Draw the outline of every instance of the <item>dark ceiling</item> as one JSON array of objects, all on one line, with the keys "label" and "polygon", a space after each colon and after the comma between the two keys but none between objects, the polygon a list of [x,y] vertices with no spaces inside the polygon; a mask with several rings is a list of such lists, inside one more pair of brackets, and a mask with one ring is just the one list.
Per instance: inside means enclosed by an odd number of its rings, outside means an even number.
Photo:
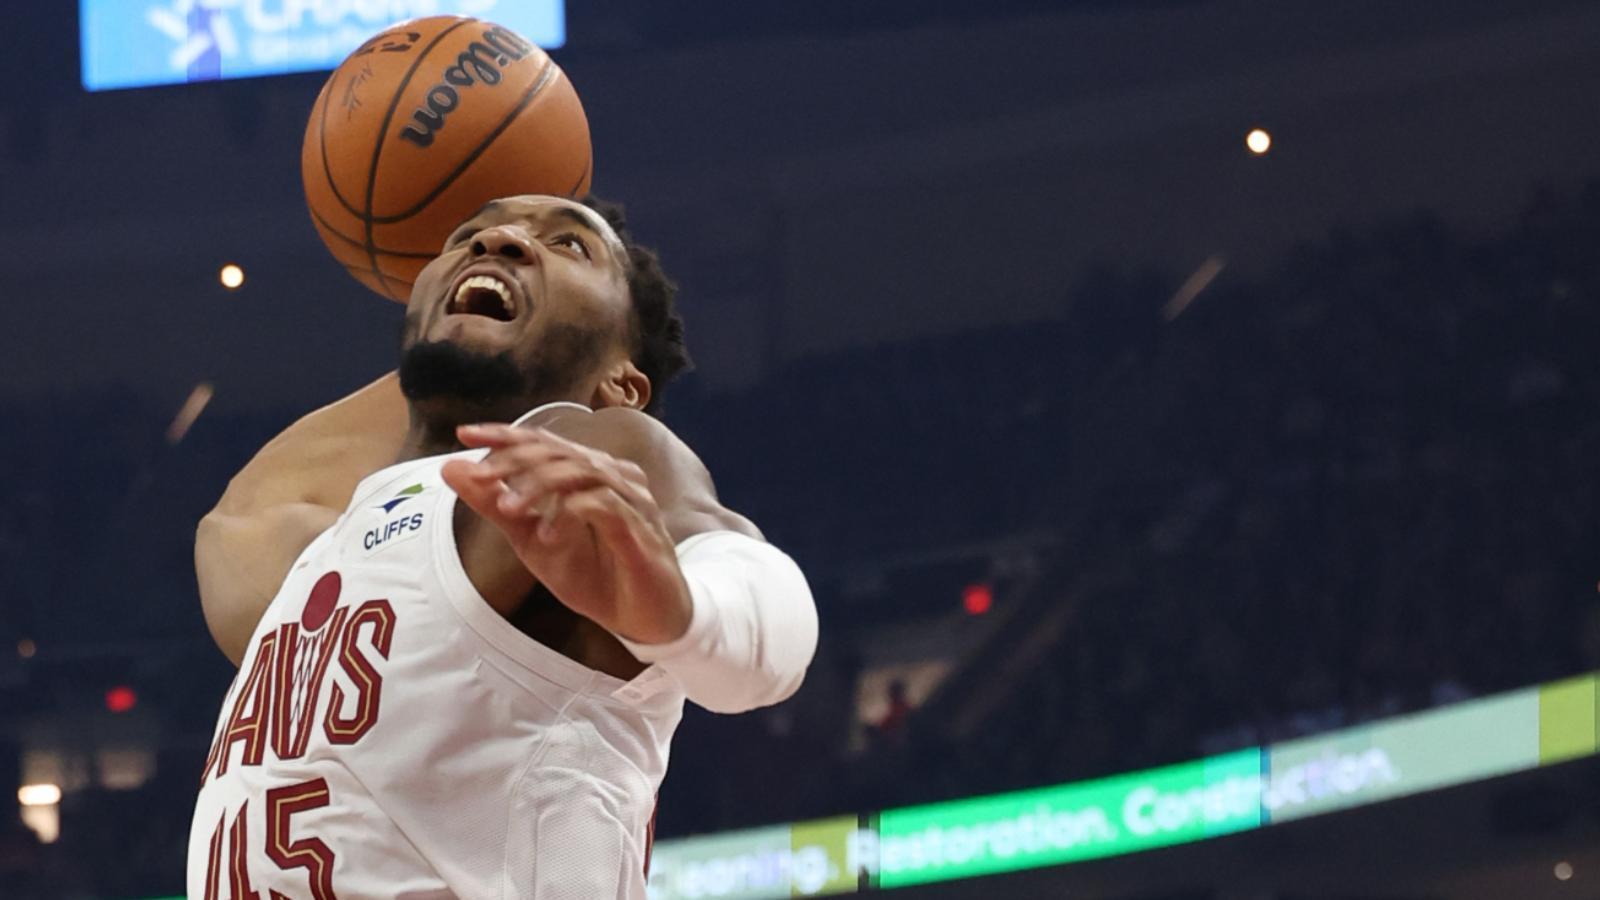
[{"label": "dark ceiling", "polygon": [[[597,190],[628,202],[640,238],[660,246],[680,281],[705,380],[722,389],[757,383],[773,363],[837,347],[1057,317],[1056,290],[1099,262],[1158,269],[1180,279],[1213,254],[1227,258],[1229,279],[1260,273],[1297,241],[1318,240],[1333,228],[1425,208],[1472,228],[1511,216],[1539,186],[1576,184],[1595,173],[1600,11],[1579,0],[1315,3],[1307,0],[1147,3],[722,3],[631,3],[571,4],[570,43],[556,55],[582,92],[596,139]],[[14,16],[0,65],[0,243],[0,289],[13,299],[35,295],[43,277],[74,302],[35,304],[0,339],[12,369],[0,392],[22,395],[77,386],[117,387],[172,409],[202,379],[218,385],[217,408],[307,408],[366,380],[391,363],[396,310],[370,298],[334,266],[310,229],[300,192],[297,153],[306,112],[322,74],[85,95],[78,86],[75,18],[64,4],[58,14]],[[1257,123],[1273,127],[1282,148],[1260,161],[1243,153],[1242,134]],[[246,264],[251,280],[237,296],[219,291],[214,274],[228,260]]]}]

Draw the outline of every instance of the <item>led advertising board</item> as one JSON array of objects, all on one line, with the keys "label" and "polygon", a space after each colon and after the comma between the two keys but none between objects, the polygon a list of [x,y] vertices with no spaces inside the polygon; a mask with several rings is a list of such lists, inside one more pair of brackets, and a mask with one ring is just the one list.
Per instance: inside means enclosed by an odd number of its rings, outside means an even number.
[{"label": "led advertising board", "polygon": [[1051,865],[1188,842],[1261,826],[1261,750],[1254,748],[1217,757],[1093,781],[886,811],[862,827],[856,815],[658,843],[653,854],[648,891],[652,900],[755,900],[759,898],[821,896],[854,892],[864,886],[888,888]]},{"label": "led advertising board", "polygon": [[886,888],[1050,865],[1187,842],[1260,826],[1261,753],[1253,749],[1183,764],[1075,784],[885,811],[879,816],[877,884]]},{"label": "led advertising board", "polygon": [[780,898],[829,895],[933,882],[1056,865],[1201,840],[1600,754],[1600,674],[1584,676],[1332,732],[1167,767],[1082,782],[850,816],[658,842],[652,855],[649,900],[679,900]]},{"label": "led advertising board", "polygon": [[857,816],[843,817],[725,833],[696,839],[660,842],[652,852],[648,896],[676,900],[753,900],[772,897],[819,896],[856,891],[860,874],[870,866],[863,855],[871,849],[871,832],[858,829]]},{"label": "led advertising board", "polygon": [[1538,767],[1539,763],[1539,693],[1532,689],[1270,746],[1267,750],[1268,785],[1263,799],[1270,822],[1286,821]]},{"label": "led advertising board", "polygon": [[1569,760],[1583,758],[1600,752],[1600,673],[1548,683],[1537,688],[1539,712],[1539,753],[1541,765],[1552,765]]},{"label": "led advertising board", "polygon": [[404,19],[441,14],[473,15],[505,26],[544,48],[560,47],[565,41],[565,0],[80,0],[81,79],[86,90],[95,91],[332,69],[364,41],[391,24]]}]

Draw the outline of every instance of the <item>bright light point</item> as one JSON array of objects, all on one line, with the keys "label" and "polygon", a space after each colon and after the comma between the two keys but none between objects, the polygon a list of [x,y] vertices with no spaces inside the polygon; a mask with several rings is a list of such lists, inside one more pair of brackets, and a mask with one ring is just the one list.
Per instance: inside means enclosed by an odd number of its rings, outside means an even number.
[{"label": "bright light point", "polygon": [[1257,155],[1265,155],[1271,147],[1272,143],[1271,135],[1263,129],[1258,128],[1250,131],[1246,139],[1246,145],[1251,152]]},{"label": "bright light point", "polygon": [[17,648],[18,656],[24,659],[29,659],[33,658],[37,651],[36,643],[32,640],[26,638],[18,641]]},{"label": "bright light point", "polygon": [[105,704],[107,709],[114,713],[122,713],[133,709],[137,704],[138,700],[136,692],[129,686],[116,686],[107,691],[105,695]]},{"label": "bright light point", "polygon": [[222,267],[219,277],[222,285],[229,290],[237,290],[244,282],[244,272],[242,268],[235,264],[230,263]]},{"label": "bright light point", "polygon": [[963,606],[968,615],[984,615],[991,609],[993,601],[992,591],[987,585],[975,584],[967,587],[963,592]]},{"label": "bright light point", "polygon": [[1574,871],[1573,867],[1569,862],[1563,861],[1557,863],[1554,868],[1554,874],[1557,879],[1563,881],[1569,880],[1573,877]]},{"label": "bright light point", "polygon": [[56,784],[33,784],[22,786],[18,791],[18,799],[21,805],[26,807],[49,806],[58,803],[61,798],[61,790]]}]

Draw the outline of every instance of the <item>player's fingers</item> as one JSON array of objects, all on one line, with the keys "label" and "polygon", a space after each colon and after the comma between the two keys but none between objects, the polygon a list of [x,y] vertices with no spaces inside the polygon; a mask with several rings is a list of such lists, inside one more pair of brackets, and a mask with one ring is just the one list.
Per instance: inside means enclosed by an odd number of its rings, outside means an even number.
[{"label": "player's fingers", "polygon": [[544,429],[534,429],[535,440],[539,446],[547,448],[555,454],[588,461],[600,468],[614,468],[629,480],[645,481],[646,477],[642,468],[632,461],[616,457],[604,451],[571,440]]},{"label": "player's fingers", "polygon": [[497,423],[480,423],[457,426],[456,437],[468,448],[497,447],[531,442],[538,439],[539,430]]},{"label": "player's fingers", "polygon": [[444,463],[441,469],[441,474],[446,484],[455,489],[460,485],[465,485],[475,481],[486,480],[486,471],[481,462],[463,459],[453,459]]},{"label": "player's fingers", "polygon": [[536,442],[520,442],[493,449],[483,460],[487,472],[492,473],[494,477],[504,478],[514,473],[541,465],[551,461],[568,458],[566,451]]},{"label": "player's fingers", "polygon": [[596,449],[561,437],[546,430],[500,425],[466,425],[459,428],[461,436],[471,435],[472,446],[491,446],[491,452],[485,460],[495,471],[498,478],[516,467],[558,458],[571,458],[585,460],[600,468],[612,468],[628,481],[643,484],[648,480],[644,470],[631,460],[617,458]]},{"label": "player's fingers", "polygon": [[591,447],[563,437],[543,428],[533,428],[529,429],[520,429],[535,437],[534,439],[550,446],[566,450],[573,453],[584,455],[597,452]]},{"label": "player's fingers", "polygon": [[[549,518],[567,492],[534,487],[520,491],[508,488],[501,494],[497,501],[497,509],[503,516],[542,519]],[[601,488],[606,486],[590,479],[574,482],[573,490],[581,490]]]},{"label": "player's fingers", "polygon": [[497,508],[503,516],[550,518],[547,495],[605,486],[642,512],[654,510],[655,501],[649,490],[647,474],[635,463],[560,437],[545,430],[498,425],[462,426],[462,433],[491,448],[478,471],[479,478],[502,480],[510,490],[497,497]]},{"label": "player's fingers", "polygon": [[569,522],[581,523],[591,528],[610,550],[629,560],[639,554],[639,536],[636,530],[649,526],[635,508],[613,490],[601,487],[562,496],[556,514],[541,522],[539,529],[539,538],[548,543],[558,538],[563,524]]},{"label": "player's fingers", "polygon": [[607,492],[620,503],[631,508],[636,516],[649,509],[642,504],[651,501],[647,495],[643,500],[636,499],[636,491],[617,478],[605,478],[592,471],[575,471],[567,477],[534,483],[521,479],[505,490],[497,500],[497,509],[503,516],[530,518],[548,522],[558,515],[562,505],[570,497],[592,491]]},{"label": "player's fingers", "polygon": [[498,480],[501,476],[500,467],[493,464],[486,458],[476,460],[459,458],[448,461],[446,465],[463,477],[481,480]]},{"label": "player's fingers", "polygon": [[642,510],[652,509],[655,501],[642,477],[642,472],[635,474],[609,457],[591,458],[558,457],[527,469],[508,473],[502,478],[510,489],[529,498],[538,498],[550,493],[567,493],[599,486],[608,487],[630,503]]},{"label": "player's fingers", "polygon": [[458,495],[459,499],[475,512],[491,521],[499,522],[503,517],[497,507],[497,501],[505,489],[498,479],[482,478],[472,467],[476,464],[463,460],[451,460],[440,469],[443,480]]},{"label": "player's fingers", "polygon": [[565,493],[610,484],[614,479],[606,473],[570,460],[556,460],[524,470],[514,471],[504,476],[503,480],[510,492],[535,501],[551,493]]},{"label": "player's fingers", "polygon": [[526,518],[533,513],[532,507],[543,502],[542,497],[527,499],[509,488],[495,469],[484,462],[457,459],[447,462],[441,469],[443,479],[458,495],[467,506],[482,516],[505,526],[519,518]]},{"label": "player's fingers", "polygon": [[648,477],[643,468],[633,461],[624,459],[616,459],[615,464],[619,473],[629,482],[643,486],[648,485]]},{"label": "player's fingers", "polygon": [[532,521],[534,525],[534,533],[537,540],[547,545],[554,545],[581,539],[587,541],[591,539],[587,535],[587,528],[579,521],[563,510],[570,495],[551,494],[534,509]]}]

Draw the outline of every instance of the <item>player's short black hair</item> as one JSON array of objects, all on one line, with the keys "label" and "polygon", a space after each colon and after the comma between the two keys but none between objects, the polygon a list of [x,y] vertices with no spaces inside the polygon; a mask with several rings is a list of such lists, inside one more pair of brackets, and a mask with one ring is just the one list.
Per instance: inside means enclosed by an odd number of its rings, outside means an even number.
[{"label": "player's short black hair", "polygon": [[658,417],[667,384],[678,375],[694,367],[685,342],[683,321],[675,306],[678,286],[662,269],[658,255],[651,249],[635,243],[629,231],[624,206],[589,194],[579,201],[605,218],[621,240],[627,252],[626,272],[634,313],[635,344],[633,362],[650,379],[651,398],[644,411]]}]

